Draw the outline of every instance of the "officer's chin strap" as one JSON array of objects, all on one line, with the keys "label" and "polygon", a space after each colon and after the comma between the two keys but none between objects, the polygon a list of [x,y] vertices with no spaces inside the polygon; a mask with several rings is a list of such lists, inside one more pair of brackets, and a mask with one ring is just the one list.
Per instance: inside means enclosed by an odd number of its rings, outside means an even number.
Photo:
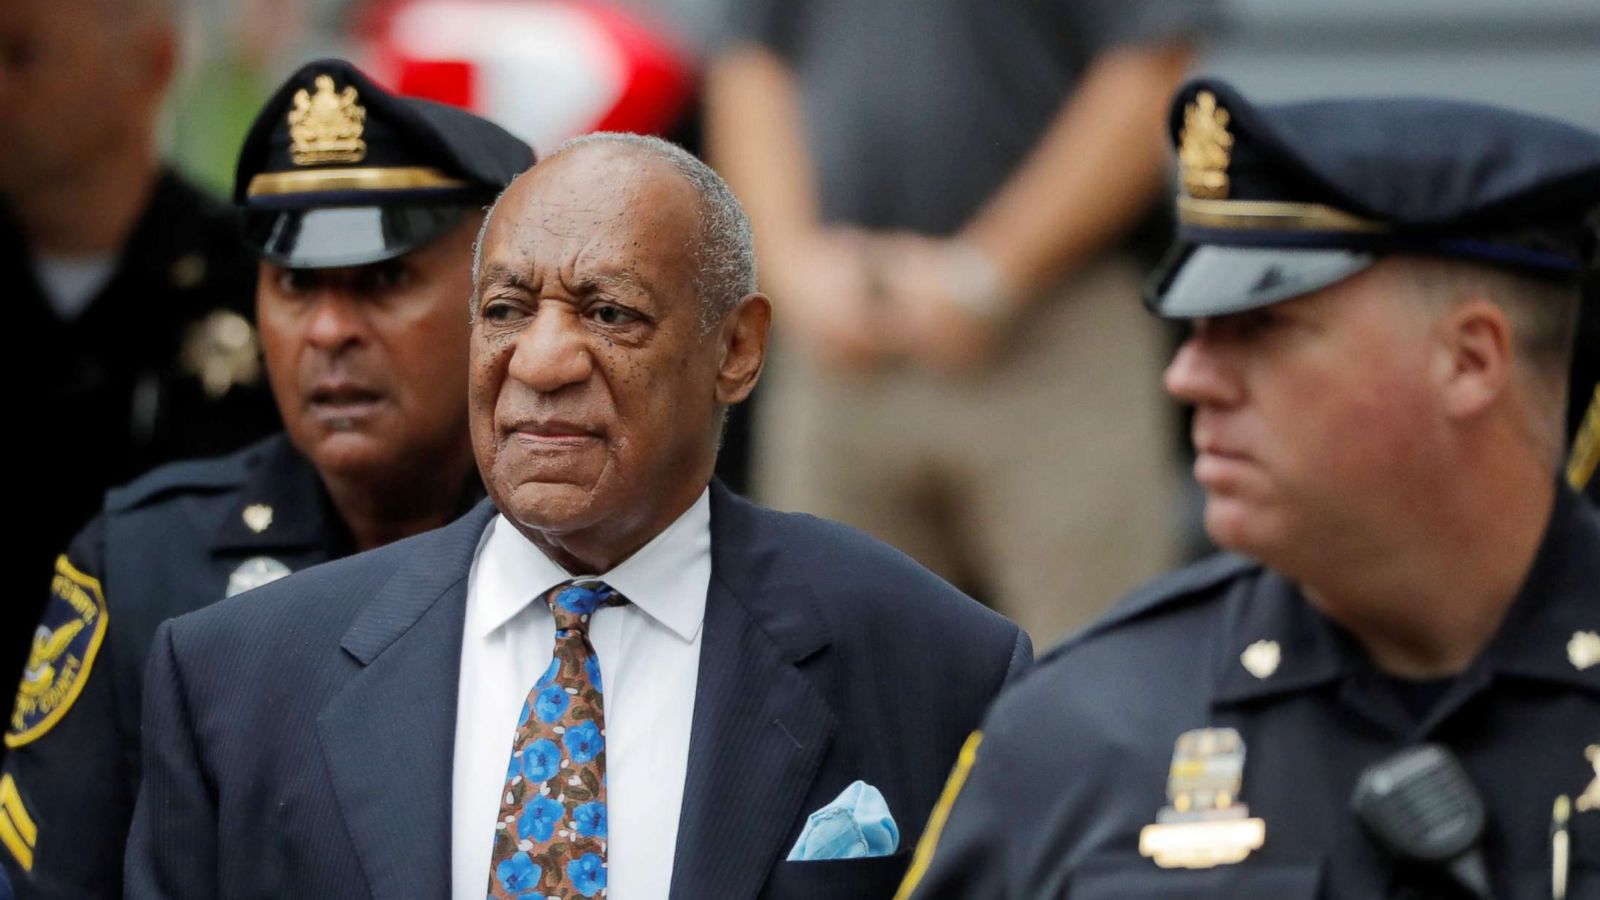
[{"label": "officer's chin strap", "polygon": [[1479,843],[1485,825],[1485,810],[1480,795],[1453,754],[1444,747],[1433,743],[1408,748],[1363,770],[1352,797],[1352,810],[1376,841],[1394,856],[1442,870],[1474,898],[1494,899]]}]

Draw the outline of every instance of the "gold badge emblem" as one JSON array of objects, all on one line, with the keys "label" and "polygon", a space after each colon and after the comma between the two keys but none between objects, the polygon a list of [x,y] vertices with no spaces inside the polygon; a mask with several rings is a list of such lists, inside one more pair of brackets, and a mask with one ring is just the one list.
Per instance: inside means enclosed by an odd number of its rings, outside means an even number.
[{"label": "gold badge emblem", "polygon": [[78,571],[64,555],[58,557],[51,585],[51,600],[34,635],[4,743],[11,748],[31,742],[47,732],[67,713],[84,686],[105,632],[106,608],[99,580]]},{"label": "gold badge emblem", "polygon": [[1167,792],[1169,805],[1158,810],[1157,823],[1145,826],[1140,833],[1139,852],[1164,868],[1197,869],[1239,863],[1264,844],[1265,828],[1263,819],[1250,817],[1247,805],[1236,801],[1242,784],[1245,747],[1239,732],[1232,728],[1207,728],[1188,731],[1178,737],[1169,771]]},{"label": "gold badge emblem", "polygon": [[1593,631],[1580,631],[1574,633],[1567,646],[1568,657],[1571,664],[1580,671],[1586,670],[1600,663],[1600,633]]},{"label": "gold badge emblem", "polygon": [[1265,679],[1274,674],[1281,662],[1281,647],[1276,641],[1266,640],[1258,640],[1247,647],[1240,655],[1240,660],[1245,669],[1258,679]]},{"label": "gold badge emblem", "polygon": [[1588,746],[1585,751],[1585,755],[1594,770],[1594,777],[1582,794],[1578,797],[1575,804],[1577,809],[1581,812],[1600,810],[1600,744]]},{"label": "gold badge emblem", "polygon": [[346,86],[342,92],[336,92],[332,76],[319,74],[314,80],[316,94],[300,88],[293,97],[293,106],[288,115],[291,140],[290,156],[293,163],[300,166],[361,161],[365,156],[366,145],[362,139],[366,111],[357,101],[357,92],[353,86]]},{"label": "gold badge emblem", "polygon": [[1227,199],[1230,180],[1227,174],[1234,138],[1228,130],[1230,115],[1227,110],[1218,107],[1215,95],[1209,91],[1201,91],[1185,109],[1184,125],[1180,132],[1179,160],[1184,191],[1188,196],[1204,199]]},{"label": "gold badge emblem", "polygon": [[245,386],[257,383],[261,375],[260,347],[255,328],[243,317],[229,310],[216,310],[188,329],[182,352],[182,362],[186,371],[198,378],[207,396],[214,400],[222,398],[236,385]]},{"label": "gold badge emblem", "polygon": [[242,511],[242,518],[247,527],[254,533],[259,534],[264,532],[271,526],[274,516],[273,508],[269,505],[256,503],[248,506]]}]

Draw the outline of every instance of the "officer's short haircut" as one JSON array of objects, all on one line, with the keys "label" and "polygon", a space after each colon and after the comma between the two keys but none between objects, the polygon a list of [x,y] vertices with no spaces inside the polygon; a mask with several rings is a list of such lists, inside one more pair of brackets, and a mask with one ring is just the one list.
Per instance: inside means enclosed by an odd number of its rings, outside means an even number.
[{"label": "officer's short haircut", "polygon": [[[616,132],[597,132],[573,138],[560,145],[545,161],[574,149],[590,145],[607,145],[632,151],[644,157],[671,165],[689,184],[696,196],[699,226],[692,248],[695,264],[695,292],[701,304],[701,330],[708,334],[734,307],[740,299],[758,289],[753,232],[747,215],[726,181],[701,160],[679,146],[656,137]],[[476,287],[481,270],[483,240],[499,202],[498,197],[483,222],[474,250],[473,281]]]},{"label": "officer's short haircut", "polygon": [[1453,304],[1477,298],[1489,300],[1504,310],[1511,326],[1514,352],[1529,393],[1534,430],[1541,444],[1551,444],[1560,453],[1569,372],[1576,336],[1580,291],[1578,284],[1543,279],[1476,262],[1405,256],[1390,258],[1395,272],[1421,291],[1423,297],[1442,303]]}]

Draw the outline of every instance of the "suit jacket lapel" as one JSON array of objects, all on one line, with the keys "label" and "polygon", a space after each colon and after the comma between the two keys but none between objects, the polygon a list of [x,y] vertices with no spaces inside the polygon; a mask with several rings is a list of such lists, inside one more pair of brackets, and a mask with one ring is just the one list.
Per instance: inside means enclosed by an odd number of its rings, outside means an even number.
[{"label": "suit jacket lapel", "polygon": [[450,892],[452,767],[459,665],[468,573],[481,534],[496,509],[486,501],[452,525],[416,540],[402,563],[353,622],[343,638],[342,647],[363,667],[319,714],[318,732],[338,801],[375,897],[445,897]]},{"label": "suit jacket lapel", "polygon": [[675,900],[706,896],[755,897],[774,863],[781,860],[836,725],[831,709],[797,664],[824,648],[829,641],[807,583],[786,566],[781,546],[763,533],[760,511],[714,483],[712,487],[713,576],[708,594],[684,796],[670,895]]}]

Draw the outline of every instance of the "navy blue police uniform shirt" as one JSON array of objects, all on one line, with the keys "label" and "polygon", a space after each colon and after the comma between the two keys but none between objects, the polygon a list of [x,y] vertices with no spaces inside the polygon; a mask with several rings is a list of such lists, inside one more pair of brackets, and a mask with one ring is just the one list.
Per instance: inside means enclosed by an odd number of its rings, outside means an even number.
[{"label": "navy blue police uniform shirt", "polygon": [[120,896],[122,850],[137,790],[140,702],[147,649],[157,626],[164,620],[206,606],[230,594],[349,552],[350,539],[329,505],[313,466],[280,434],[227,457],[168,465],[107,494],[103,511],[85,526],[56,560],[44,615],[36,633],[5,736],[8,752],[0,782],[0,855],[21,896]]},{"label": "navy blue police uniform shirt", "polygon": [[13,539],[14,563],[25,575],[0,615],[0,675],[8,684],[21,670],[53,560],[81,526],[99,510],[105,491],[165,462],[229,453],[279,430],[279,420],[260,363],[252,326],[257,262],[240,235],[237,213],[168,170],[157,179],[150,201],[121,252],[113,273],[82,313],[66,321],[54,311],[33,269],[32,256],[19,226],[0,203],[0,277],[20,323],[16,391],[28,432],[11,467],[36,485],[24,522]]},{"label": "navy blue police uniform shirt", "polygon": [[[1552,814],[1555,798],[1600,794],[1600,513],[1563,488],[1529,578],[1494,641],[1468,671],[1441,688],[1420,713],[1398,686],[1375,670],[1352,637],[1308,605],[1294,584],[1242,556],[1220,555],[1167,577],[1126,599],[1101,622],[1046,656],[1029,676],[998,700],[953,779],[954,799],[941,835],[925,839],[911,877],[914,898],[1031,898],[1216,897],[1290,900],[1461,896],[1432,872],[1393,863],[1351,814],[1351,795],[1361,770],[1418,741],[1442,743],[1457,754],[1488,808],[1483,851],[1497,898],[1552,897]],[[1176,746],[1185,731],[1232,728],[1242,740],[1242,782],[1232,805],[1265,825],[1262,845],[1238,862],[1196,869],[1164,868],[1141,853],[1141,833],[1171,803],[1168,780],[1185,761]],[[1600,898],[1600,808],[1571,815],[1568,898]]]},{"label": "navy blue police uniform shirt", "polygon": [[[9,751],[0,780],[0,855],[19,897],[121,896],[122,852],[138,788],[140,700],[149,641],[160,623],[293,572],[350,553],[354,546],[311,464],[280,434],[224,458],[170,464],[106,495],[104,510],[77,535],[56,562],[46,606],[5,736]],[[462,511],[483,496],[476,476],[463,488]]]}]

